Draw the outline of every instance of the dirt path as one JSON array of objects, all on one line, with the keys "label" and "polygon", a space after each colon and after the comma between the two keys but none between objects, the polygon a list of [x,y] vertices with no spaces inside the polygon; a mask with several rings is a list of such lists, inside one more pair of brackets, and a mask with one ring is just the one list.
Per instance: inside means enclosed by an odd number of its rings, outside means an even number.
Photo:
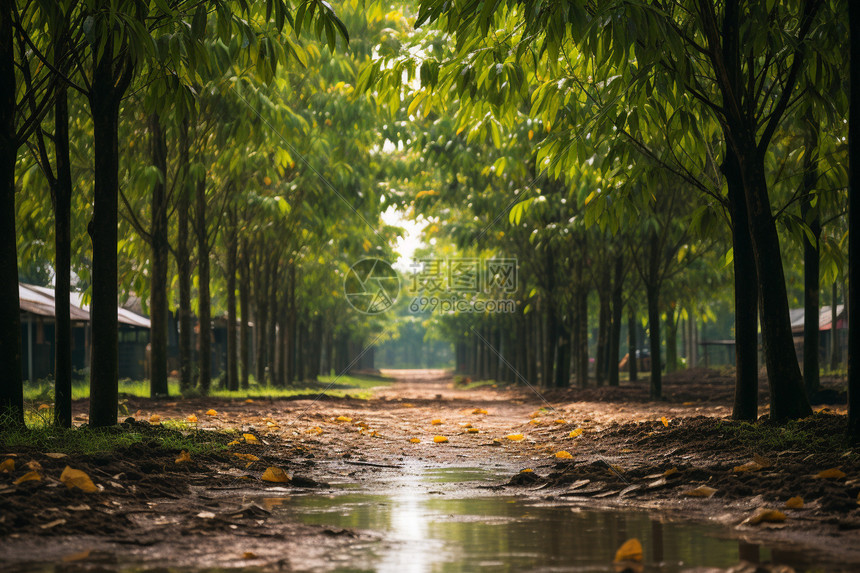
[{"label": "dirt path", "polygon": [[[478,467],[503,477],[474,493],[514,495],[554,504],[588,508],[646,509],[668,519],[716,522],[743,539],[816,547],[837,547],[842,561],[860,563],[860,511],[856,508],[860,486],[860,464],[853,450],[816,449],[816,444],[797,443],[775,430],[778,440],[751,442],[751,427],[728,423],[730,381],[705,372],[697,377],[666,380],[667,402],[649,402],[642,386],[544,392],[522,387],[462,389],[440,371],[385,371],[398,382],[376,389],[372,400],[321,397],[286,400],[193,399],[172,401],[128,400],[135,420],[124,423],[124,430],[155,434],[166,431],[145,421],[153,420],[224,443],[226,450],[185,461],[144,441],[117,455],[56,457],[25,446],[12,453],[19,469],[0,479],[0,566],[27,571],[36,552],[42,562],[79,561],[90,564],[168,564],[179,567],[231,567],[241,565],[295,568],[325,563],[333,553],[373,539],[372,532],[315,527],[271,518],[265,497],[328,491],[328,484],[345,484],[372,492],[376,483],[409,467]],[[795,429],[801,441],[812,435],[837,433],[845,417],[821,413]],[[91,494],[63,487],[56,479],[66,464],[88,472],[101,490]],[[782,511],[785,520],[754,525],[743,522],[763,508]],[[27,463],[36,463],[44,479],[12,485]],[[260,480],[269,467],[283,468],[292,480],[281,483]],[[803,509],[785,507],[786,500],[797,495],[804,499]],[[76,418],[84,417],[86,403],[75,403]],[[820,470],[839,468],[831,477],[815,477]],[[704,492],[705,497],[691,497],[690,491]],[[474,483],[450,487],[475,488]]]}]

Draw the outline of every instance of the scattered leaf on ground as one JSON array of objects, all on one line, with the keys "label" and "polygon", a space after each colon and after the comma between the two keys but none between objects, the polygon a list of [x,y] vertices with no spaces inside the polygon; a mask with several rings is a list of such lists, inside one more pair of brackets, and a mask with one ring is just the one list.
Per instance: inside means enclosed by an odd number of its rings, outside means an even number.
[{"label": "scattered leaf on ground", "polygon": [[233,453],[233,455],[239,458],[244,460],[253,462],[255,461],[259,461],[259,457],[256,456],[252,454],[240,453]]},{"label": "scattered leaf on ground", "polygon": [[527,468],[520,470],[520,473],[532,473],[535,471],[531,468]]},{"label": "scattered leaf on ground", "polygon": [[341,415],[336,418],[335,421],[340,422],[352,422],[352,418],[347,416]]},{"label": "scattered leaf on ground", "polygon": [[484,415],[489,414],[487,410],[483,408],[475,408],[472,412],[472,414],[479,415]]},{"label": "scattered leaf on ground", "polygon": [[84,551],[67,555],[62,558],[62,562],[72,562],[84,560],[90,556],[91,550],[86,550]]},{"label": "scattered leaf on ground", "polygon": [[290,477],[287,475],[283,469],[276,467],[268,467],[264,472],[260,478],[264,481],[279,483],[284,483],[290,481]]},{"label": "scattered leaf on ground", "polygon": [[63,458],[68,457],[67,454],[63,453],[55,453],[51,452],[53,453],[45,453],[44,455],[53,459],[59,459]]},{"label": "scattered leaf on ground", "polygon": [[305,431],[305,433],[318,435],[324,433],[324,431],[319,426],[315,426]]},{"label": "scattered leaf on ground", "polygon": [[256,557],[258,556],[254,553],[249,551],[245,551],[244,553],[243,551],[243,559],[249,560],[258,558]]},{"label": "scattered leaf on ground", "polygon": [[38,461],[32,460],[25,464],[25,467],[29,469],[30,470],[36,471],[40,471],[43,469],[41,464]]},{"label": "scattered leaf on ground", "polygon": [[431,425],[440,425],[444,422],[440,419],[435,419],[430,421]]},{"label": "scattered leaf on ground", "polygon": [[641,562],[643,558],[643,550],[640,540],[633,538],[628,540],[617,550],[614,561],[617,562],[628,561]]},{"label": "scattered leaf on ground", "polygon": [[506,436],[507,439],[511,441],[521,441],[525,438],[523,434],[511,434]]},{"label": "scattered leaf on ground", "polygon": [[227,444],[229,448],[229,446],[239,445],[241,442],[238,440],[233,440]]},{"label": "scattered leaf on ground", "polygon": [[254,400],[249,398],[245,400],[245,403],[253,403],[254,401]]},{"label": "scattered leaf on ground", "polygon": [[196,414],[191,413],[193,414],[188,415],[186,419],[187,419],[188,422],[193,423],[197,423],[198,421]]},{"label": "scattered leaf on ground", "polygon": [[247,433],[243,433],[243,437],[246,443],[251,444],[259,444],[260,442],[258,438],[255,435]]},{"label": "scattered leaf on ground", "polygon": [[569,437],[571,438],[575,438],[583,434],[583,429],[581,428],[577,428],[569,433]]},{"label": "scattered leaf on ground", "polygon": [[416,437],[414,437],[409,440],[410,443],[420,443],[420,439]]},{"label": "scattered leaf on ground", "polygon": [[477,428],[471,427],[466,430],[469,433],[479,433],[479,429]]},{"label": "scattered leaf on ground", "polygon": [[756,513],[745,520],[741,523],[755,525],[763,522],[770,523],[779,523],[784,522],[787,518],[786,514],[778,510],[762,508],[756,511]]},{"label": "scattered leaf on ground", "polygon": [[674,467],[665,471],[662,475],[664,477],[669,477],[678,473],[680,471],[675,467]]},{"label": "scattered leaf on ground", "polygon": [[683,492],[682,495],[693,497],[697,497],[710,498],[716,493],[717,489],[704,485],[702,485],[694,489]]},{"label": "scattered leaf on ground", "polygon": [[574,457],[567,451],[562,450],[555,453],[555,457],[559,459],[571,459]]},{"label": "scattered leaf on ground", "polygon": [[15,469],[15,462],[13,458],[6,458],[0,465],[0,472],[7,473],[13,472]]},{"label": "scattered leaf on ground", "polygon": [[30,481],[38,481],[42,479],[41,475],[35,471],[29,471],[13,481],[13,485],[18,485],[25,482]]},{"label": "scattered leaf on ground", "polygon": [[554,423],[558,425],[562,425],[567,424],[567,421],[563,419],[558,419],[554,420]]},{"label": "scattered leaf on ground", "polygon": [[186,450],[182,450],[179,456],[175,459],[175,463],[192,462],[191,457],[188,451]]},{"label": "scattered leaf on ground", "polygon": [[74,469],[67,465],[60,476],[60,481],[66,485],[70,489],[76,488],[89,493],[98,491],[98,489],[87,474],[83,471]]},{"label": "scattered leaf on ground", "polygon": [[433,439],[435,443],[444,443],[449,441],[447,437],[445,436],[440,435],[436,435]]},{"label": "scattered leaf on ground", "polygon": [[664,427],[668,427],[669,426],[669,422],[667,418],[664,416],[665,417],[661,417],[660,420],[664,426]]},{"label": "scattered leaf on ground", "polygon": [[786,501],[785,507],[792,509],[802,509],[804,506],[804,499],[800,496],[795,496]]},{"label": "scattered leaf on ground", "polygon": [[152,414],[154,415],[150,416],[149,422],[153,424],[157,424],[161,422],[162,418],[159,414]]},{"label": "scattered leaf on ground", "polygon": [[736,473],[746,472],[753,471],[758,471],[764,467],[757,461],[754,460],[738,466],[733,467],[733,472]]},{"label": "scattered leaf on ground", "polygon": [[538,419],[531,419],[529,422],[529,424],[534,425],[536,426],[541,424],[541,421]]},{"label": "scattered leaf on ground", "polygon": [[205,414],[209,416],[217,416],[218,414],[218,412],[217,411],[213,409],[210,409],[206,411]]},{"label": "scattered leaf on ground", "polygon": [[846,477],[846,474],[838,468],[832,468],[821,471],[813,477],[820,479],[840,479]]}]

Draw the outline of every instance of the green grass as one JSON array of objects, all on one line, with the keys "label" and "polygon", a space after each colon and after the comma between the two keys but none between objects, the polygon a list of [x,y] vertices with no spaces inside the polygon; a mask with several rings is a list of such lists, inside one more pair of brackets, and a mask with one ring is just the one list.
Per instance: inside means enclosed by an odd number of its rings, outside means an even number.
[{"label": "green grass", "polygon": [[821,413],[803,419],[790,421],[780,425],[767,423],[719,422],[719,429],[726,432],[726,438],[762,452],[772,452],[795,451],[815,453],[838,453],[851,452],[849,459],[855,459],[858,455],[852,451],[852,446],[846,435],[846,417]]},{"label": "green grass", "polygon": [[[371,388],[389,385],[389,381],[374,378],[346,376],[322,376],[318,382],[307,382],[282,388],[258,385],[253,380],[249,389],[233,392],[218,388],[216,381],[208,396],[222,398],[279,398],[324,393],[329,396],[342,397],[348,394],[353,398],[366,399],[372,395]],[[25,384],[24,399],[31,403],[53,404],[53,383],[48,380]],[[150,396],[149,381],[143,380],[126,380],[119,380],[119,391],[121,395],[145,398]],[[79,381],[72,385],[72,399],[84,399],[89,397],[89,387],[87,382]],[[169,383],[170,396],[180,396],[179,381],[171,379]],[[195,392],[188,396],[200,396]]]},{"label": "green grass", "polygon": [[54,452],[72,455],[90,455],[114,452],[128,448],[137,443],[146,442],[166,451],[186,450],[193,454],[210,453],[227,449],[226,440],[213,440],[215,434],[211,432],[199,432],[183,433],[155,427],[151,428],[129,428],[117,427],[97,429],[84,427],[71,429],[43,425],[26,429],[7,429],[0,433],[0,448],[4,451],[19,451]]}]

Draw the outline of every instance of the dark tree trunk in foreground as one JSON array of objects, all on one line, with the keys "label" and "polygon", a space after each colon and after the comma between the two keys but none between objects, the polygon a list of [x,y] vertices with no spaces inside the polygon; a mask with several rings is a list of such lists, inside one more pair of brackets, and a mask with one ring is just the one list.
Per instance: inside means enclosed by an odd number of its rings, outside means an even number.
[{"label": "dark tree trunk in foreground", "polygon": [[203,394],[207,394],[211,386],[211,327],[210,271],[208,227],[206,216],[206,178],[202,173],[196,183],[195,201],[196,205],[196,233],[198,253],[198,300],[199,314],[198,318],[199,326],[199,371],[198,386]]},{"label": "dark tree trunk in foreground", "polygon": [[[855,2],[849,2],[850,54],[850,78],[849,139],[849,228],[860,229],[860,57],[856,56],[860,53],[860,6]],[[855,440],[860,439],[860,319],[860,305],[856,304],[860,296],[860,234],[849,232],[848,307],[848,406],[849,416],[848,433]]]},{"label": "dark tree trunk in foreground", "polygon": [[150,139],[150,150],[152,163],[161,173],[162,178],[156,182],[152,192],[151,205],[151,248],[152,256],[150,282],[151,346],[151,372],[150,389],[152,398],[163,397],[169,395],[167,358],[168,332],[168,262],[169,249],[166,181],[167,173],[167,145],[164,131],[157,113],[153,113],[149,119]]},{"label": "dark tree trunk in foreground", "polygon": [[677,364],[678,360],[677,351],[677,333],[678,319],[676,315],[676,303],[673,302],[667,305],[666,316],[666,332],[665,337],[667,350],[666,357],[666,373],[668,374],[677,371]]},{"label": "dark tree trunk in foreground", "polygon": [[638,375],[637,342],[637,324],[635,312],[632,306],[628,306],[628,372],[630,381],[638,381]]},{"label": "dark tree trunk in foreground", "polygon": [[649,325],[650,357],[651,364],[650,387],[650,399],[658,400],[662,399],[661,357],[660,338],[660,318],[659,303],[660,285],[656,278],[659,271],[659,241],[656,234],[652,233],[650,240],[649,253],[649,279],[646,285]]},{"label": "dark tree trunk in foreground", "polygon": [[743,196],[742,184],[735,154],[731,147],[726,147],[725,159],[722,170],[726,178],[732,223],[733,265],[735,302],[734,306],[735,324],[736,378],[734,401],[732,417],[737,420],[755,420],[758,415],[758,287],[755,263],[749,229],[747,209]]},{"label": "dark tree trunk in foreground", "polygon": [[131,79],[133,64],[126,53],[114,59],[114,40],[110,36],[106,41],[99,59],[95,61],[89,97],[93,120],[94,170],[94,201],[90,232],[93,247],[91,322],[92,331],[89,424],[95,427],[111,426],[117,424],[118,390],[118,328],[117,314],[118,292],[117,254],[118,194],[118,131],[120,102]]},{"label": "dark tree trunk in foreground", "polygon": [[227,254],[226,271],[227,305],[227,388],[231,391],[237,391],[239,387],[237,340],[236,278],[238,256],[237,215],[234,208],[230,206],[228,214],[228,223],[226,241]]},{"label": "dark tree trunk in foreground", "polygon": [[817,184],[818,128],[811,116],[806,118],[808,132],[804,160],[804,174],[802,183],[801,216],[808,226],[813,238],[812,242],[807,234],[803,235],[804,255],[804,334],[803,357],[803,375],[807,396],[811,397],[820,389],[819,372],[819,322],[820,290],[819,269],[820,265],[819,246],[819,239],[821,232],[819,209],[813,205],[813,195]]},{"label": "dark tree trunk in foreground", "polygon": [[241,320],[240,331],[239,349],[241,368],[241,387],[246,390],[249,388],[250,366],[250,329],[249,325],[251,312],[250,305],[250,287],[251,283],[248,248],[247,242],[243,240],[239,266],[240,275],[239,288]]},{"label": "dark tree trunk in foreground", "polygon": [[72,365],[71,349],[72,343],[72,335],[70,314],[71,264],[71,205],[72,183],[70,161],[69,120],[67,88],[64,84],[57,87],[55,110],[55,126],[54,141],[56,168],[56,178],[51,186],[55,220],[54,226],[55,230],[55,396],[54,423],[60,427],[71,427],[72,421],[71,405]]},{"label": "dark tree trunk in foreground", "polygon": [[0,362],[3,366],[4,372],[0,386],[0,427],[24,426],[23,406],[22,357],[16,235],[15,182],[15,166],[18,146],[15,130],[15,77],[13,51],[12,20],[13,2],[3,0],[0,4],[0,285],[0,346]]},{"label": "dark tree trunk in foreground", "polygon": [[623,290],[624,260],[622,256],[618,255],[615,261],[614,277],[612,290],[611,311],[611,324],[609,340],[609,346],[607,366],[608,368],[608,382],[609,386],[619,386],[619,373],[621,330],[621,326],[623,306]]},{"label": "dark tree trunk in foreground", "polygon": [[191,183],[189,171],[190,159],[189,122],[185,119],[181,121],[179,137],[180,155],[180,178],[177,199],[177,269],[179,288],[179,303],[178,307],[179,329],[180,391],[186,394],[193,386],[192,327],[191,298],[191,264],[189,240],[189,219],[191,188]]},{"label": "dark tree trunk in foreground", "polygon": [[598,290],[599,303],[598,326],[597,348],[596,365],[596,382],[597,386],[602,386],[606,379],[606,375],[608,370],[608,351],[610,320],[611,270],[605,264],[600,272],[600,284]]}]

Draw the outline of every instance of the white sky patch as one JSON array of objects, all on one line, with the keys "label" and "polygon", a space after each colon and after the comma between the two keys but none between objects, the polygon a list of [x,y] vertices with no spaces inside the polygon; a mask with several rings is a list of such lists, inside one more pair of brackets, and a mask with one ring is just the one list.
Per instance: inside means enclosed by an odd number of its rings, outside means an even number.
[{"label": "white sky patch", "polygon": [[423,245],[421,238],[421,233],[428,222],[424,217],[419,215],[416,219],[407,218],[406,214],[392,206],[387,209],[382,215],[382,219],[386,224],[400,227],[404,229],[404,235],[398,239],[396,244],[395,249],[400,256],[392,266],[404,273],[411,272],[417,270],[411,266],[415,250]]}]

